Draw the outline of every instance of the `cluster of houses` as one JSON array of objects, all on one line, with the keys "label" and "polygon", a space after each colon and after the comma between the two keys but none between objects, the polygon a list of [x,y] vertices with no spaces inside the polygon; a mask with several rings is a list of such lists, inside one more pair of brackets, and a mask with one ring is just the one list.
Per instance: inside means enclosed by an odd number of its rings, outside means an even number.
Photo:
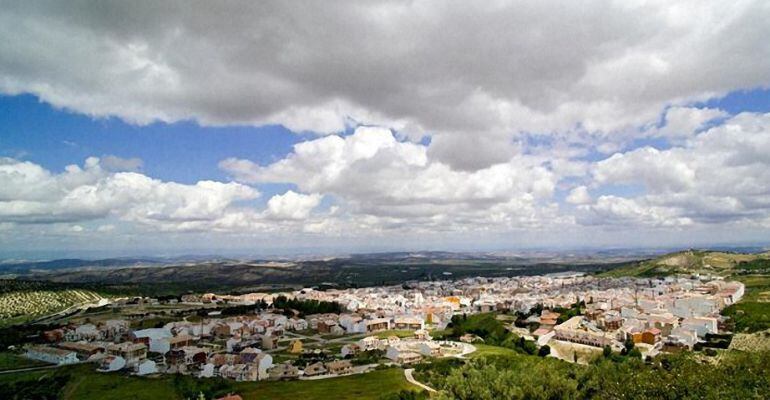
[{"label": "cluster of houses", "polygon": [[[452,281],[409,282],[405,285],[322,291],[307,289],[273,295],[261,293],[232,296],[208,294],[183,297],[181,303],[219,302],[239,305],[260,302],[270,304],[277,295],[303,300],[333,301],[341,305],[345,312],[309,315],[302,317],[266,312],[223,318],[212,315],[194,322],[185,320],[167,323],[164,327],[134,330],[126,320],[114,319],[45,331],[42,337],[51,344],[30,346],[27,350],[27,357],[55,364],[65,364],[89,361],[98,363],[101,371],[130,371],[136,374],[179,373],[208,377],[217,376],[243,381],[349,374],[354,368],[349,359],[363,352],[378,350],[387,361],[400,364],[416,363],[427,357],[440,357],[463,352],[462,343],[433,341],[429,331],[446,327],[454,315],[493,311],[518,312],[527,314],[532,327],[528,333],[541,345],[557,340],[599,347],[621,348],[626,341],[648,345],[663,351],[691,348],[708,334],[720,332],[724,322],[719,311],[743,297],[744,287],[742,283],[699,277],[671,277],[663,279],[611,279],[573,274],[506,278],[470,278]],[[356,335],[361,339],[345,341],[335,360],[319,360],[301,368],[289,362],[275,363],[271,354],[280,351],[299,354],[307,352],[299,338],[287,343],[286,332],[302,332],[295,339],[307,335],[328,338]],[[369,334],[387,330],[413,331],[413,335],[404,339],[393,336],[382,339]],[[565,320],[556,310],[568,309],[579,303],[581,313]],[[543,309],[540,313],[530,313],[534,309]]]},{"label": "cluster of houses", "polygon": [[[717,277],[699,276],[652,279],[623,278],[619,279],[601,278],[579,274],[555,274],[543,276],[500,278],[470,278],[452,281],[412,282],[401,286],[361,288],[357,289],[316,291],[307,289],[294,293],[295,297],[327,301],[337,301],[354,314],[339,318],[336,322],[346,332],[359,328],[357,324],[374,324],[390,319],[392,328],[420,329],[425,326],[441,329],[457,314],[496,311],[529,313],[539,305],[544,309],[541,314],[531,315],[529,320],[536,328],[531,334],[542,345],[553,339],[600,347],[609,346],[620,349],[626,341],[653,346],[662,351],[690,349],[710,333],[717,333],[724,329],[725,317],[720,315],[720,310],[742,299],[745,288],[741,282],[726,281]],[[551,310],[568,309],[580,302],[585,305],[578,316],[561,321],[559,313]],[[368,318],[356,316],[368,310],[378,310]]]},{"label": "cluster of houses", "polygon": [[[239,381],[275,380],[343,375],[350,373],[355,369],[350,359],[361,353],[373,350],[381,350],[394,362],[405,363],[416,362],[426,356],[442,355],[441,346],[433,342],[420,319],[407,317],[392,319],[374,316],[362,317],[357,314],[317,314],[301,318],[266,312],[225,318],[202,319],[196,322],[182,321],[170,322],[160,328],[130,330],[128,321],[114,320],[65,327],[44,332],[42,337],[53,344],[29,346],[27,350],[27,357],[55,364],[68,364],[82,362],[98,363],[98,370],[103,372],[126,371],[139,375],[162,373],[179,373],[205,377],[218,376]],[[313,362],[301,368],[289,362],[274,363],[272,352],[277,351],[299,354],[321,351],[304,349],[302,341],[296,335],[294,340],[283,339],[287,331],[316,335],[339,335],[377,332],[396,328],[407,330],[416,328],[413,338],[392,337],[380,340],[375,336],[367,336],[356,342],[350,342],[343,345],[336,359]],[[451,344],[444,346],[451,352]]]}]

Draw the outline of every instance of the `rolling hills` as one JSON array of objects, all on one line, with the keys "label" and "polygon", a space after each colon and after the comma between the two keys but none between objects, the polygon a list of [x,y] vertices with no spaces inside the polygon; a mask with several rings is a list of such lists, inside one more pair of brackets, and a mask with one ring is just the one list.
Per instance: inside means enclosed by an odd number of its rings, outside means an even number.
[{"label": "rolling hills", "polygon": [[661,256],[656,258],[630,263],[628,265],[603,272],[600,276],[613,277],[629,276],[644,277],[655,277],[682,274],[710,274],[724,277],[737,274],[766,272],[765,262],[770,262],[770,252],[753,254],[702,250],[687,250]]}]

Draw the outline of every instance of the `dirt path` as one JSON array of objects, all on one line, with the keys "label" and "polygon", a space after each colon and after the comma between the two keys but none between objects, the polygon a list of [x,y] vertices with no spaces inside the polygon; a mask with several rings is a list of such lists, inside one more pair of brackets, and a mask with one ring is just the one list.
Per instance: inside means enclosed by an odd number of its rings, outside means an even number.
[{"label": "dirt path", "polygon": [[413,374],[414,368],[404,369],[405,377],[408,382],[432,393],[436,393],[436,390],[424,384],[419,382],[413,377]]}]

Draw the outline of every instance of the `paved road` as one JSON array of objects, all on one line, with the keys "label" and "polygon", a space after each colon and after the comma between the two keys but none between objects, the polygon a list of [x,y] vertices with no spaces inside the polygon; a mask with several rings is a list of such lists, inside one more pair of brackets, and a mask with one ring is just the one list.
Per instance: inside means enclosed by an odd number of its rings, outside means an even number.
[{"label": "paved road", "polygon": [[67,364],[55,364],[39,366],[23,368],[18,369],[6,370],[0,371],[0,375],[5,374],[10,374],[14,373],[27,372],[41,370],[53,369],[57,368],[70,366],[80,364],[86,363],[89,361],[84,361],[80,362]]},{"label": "paved road", "polygon": [[358,374],[367,373],[374,369],[379,364],[366,364],[368,365],[354,366],[349,374],[336,375],[338,374],[329,374],[307,377],[301,376],[300,379],[303,380],[314,380],[335,378],[343,376]]},{"label": "paved road", "polygon": [[18,369],[6,370],[0,371],[0,375],[5,374],[9,374],[16,373],[33,371],[49,369],[53,369],[59,367],[59,365],[44,365],[46,366],[31,367]]},{"label": "paved road", "polygon": [[429,392],[436,392],[436,390],[424,384],[419,382],[413,377],[413,374],[414,368],[404,369],[405,376],[408,382],[417,386]]}]

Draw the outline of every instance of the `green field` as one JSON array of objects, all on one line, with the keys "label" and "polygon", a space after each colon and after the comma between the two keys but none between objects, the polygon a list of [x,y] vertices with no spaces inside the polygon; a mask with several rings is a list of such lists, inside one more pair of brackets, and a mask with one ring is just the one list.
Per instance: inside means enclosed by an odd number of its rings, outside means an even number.
[{"label": "green field", "polygon": [[515,357],[520,355],[520,353],[514,350],[509,348],[489,345],[483,344],[476,343],[472,344],[476,347],[476,351],[470,354],[469,357],[472,358],[497,357],[495,356],[506,357]]},{"label": "green field", "polygon": [[4,371],[9,370],[48,365],[48,364],[38,361],[29,359],[19,354],[3,351],[5,352],[0,352],[0,371]]},{"label": "green field", "polygon": [[392,336],[395,336],[401,338],[406,338],[415,336],[413,330],[387,330],[385,331],[376,332],[375,336],[381,339],[386,339]]},{"label": "green field", "polygon": [[0,399],[11,399],[43,398],[37,391],[43,390],[55,395],[64,400],[96,399],[103,400],[139,400],[176,399],[181,400],[191,397],[199,392],[204,392],[209,398],[235,392],[245,399],[295,400],[299,399],[330,400],[377,399],[406,390],[416,389],[406,381],[403,370],[399,368],[382,369],[365,374],[353,375],[337,378],[307,381],[257,382],[237,382],[218,379],[198,379],[186,376],[137,377],[116,373],[97,373],[92,365],[81,365],[51,370],[0,375]]},{"label": "green field", "polygon": [[402,390],[411,390],[416,388],[406,381],[403,370],[399,368],[390,368],[365,374],[353,375],[339,378],[308,381],[241,383],[236,384],[237,392],[245,399],[298,400],[298,399],[333,400],[379,399],[386,395],[396,393]]},{"label": "green field", "polygon": [[746,286],[746,293],[743,299],[738,303],[726,308],[723,312],[723,315],[729,316],[734,320],[736,332],[746,332],[750,333],[770,329],[770,276],[766,275],[743,275],[734,277],[743,282]]}]

